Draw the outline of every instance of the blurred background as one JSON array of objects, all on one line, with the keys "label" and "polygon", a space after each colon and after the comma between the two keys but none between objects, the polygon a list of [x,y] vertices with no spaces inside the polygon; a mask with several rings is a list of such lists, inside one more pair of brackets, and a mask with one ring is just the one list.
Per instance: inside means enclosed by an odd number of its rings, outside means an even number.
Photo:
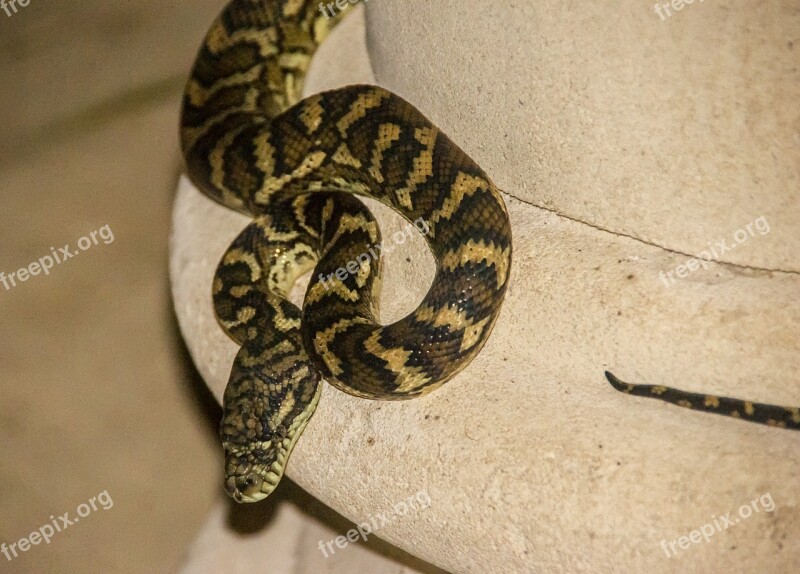
[{"label": "blurred background", "polygon": [[[0,285],[0,509],[0,541],[9,545],[68,511],[73,521],[78,506],[105,491],[114,505],[106,510],[100,505],[79,522],[9,561],[0,554],[0,572],[174,572],[220,491],[220,463],[215,427],[219,414],[185,351],[172,313],[167,272],[170,209],[181,164],[177,135],[180,93],[201,37],[223,2],[205,0],[60,2],[35,0],[0,12],[0,214],[0,272],[9,275],[67,245],[79,254],[17,284]],[[104,236],[83,251],[77,248],[79,239],[105,227]]]}]

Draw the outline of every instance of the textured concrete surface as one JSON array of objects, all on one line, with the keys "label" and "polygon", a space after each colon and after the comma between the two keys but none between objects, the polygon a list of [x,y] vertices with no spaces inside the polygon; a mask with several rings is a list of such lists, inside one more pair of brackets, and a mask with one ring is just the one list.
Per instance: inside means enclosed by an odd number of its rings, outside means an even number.
[{"label": "textured concrete surface", "polygon": [[[315,416],[295,451],[287,473],[303,488],[353,521],[388,508],[423,488],[431,498],[430,508],[393,519],[379,536],[414,555],[453,572],[784,572],[800,561],[800,446],[796,434],[617,394],[601,375],[607,367],[625,378],[788,405],[800,405],[797,362],[800,339],[796,250],[797,178],[796,83],[778,75],[791,73],[799,15],[783,1],[763,10],[709,3],[690,6],[663,23],[649,8],[627,13],[595,5],[462,2],[452,5],[384,0],[367,6],[371,62],[377,81],[410,99],[474,156],[506,191],[515,234],[512,282],[498,325],[483,353],[456,379],[429,397],[396,405],[360,400],[326,387]],[[211,203],[183,181],[175,204],[172,260],[176,309],[193,357],[216,397],[220,398],[235,347],[216,327],[207,293],[215,263],[247,220]],[[383,320],[397,319],[423,297],[433,266],[422,244],[388,257]],[[764,215],[771,226],[768,234],[755,233],[726,256],[665,287],[658,273],[675,270],[709,242],[734,237],[738,229]],[[672,542],[728,514],[735,524],[683,550]],[[377,216],[390,234],[398,220],[378,207]],[[755,500],[760,510],[747,517],[741,508]],[[706,83],[695,83],[703,65],[711,67]],[[669,558],[661,544],[678,548]]]},{"label": "textured concrete surface", "polygon": [[721,255],[720,260],[768,269],[799,271],[800,159],[800,16],[796,1],[756,2],[694,1],[661,21],[652,3],[563,2],[556,0],[508,3],[467,0],[444,7],[437,2],[386,0],[368,6],[370,54],[378,83],[409,98],[466,148],[502,188],[525,201],[612,232],[629,235],[662,247],[694,255],[722,238],[730,242],[735,231],[763,214],[771,224],[773,232]]}]

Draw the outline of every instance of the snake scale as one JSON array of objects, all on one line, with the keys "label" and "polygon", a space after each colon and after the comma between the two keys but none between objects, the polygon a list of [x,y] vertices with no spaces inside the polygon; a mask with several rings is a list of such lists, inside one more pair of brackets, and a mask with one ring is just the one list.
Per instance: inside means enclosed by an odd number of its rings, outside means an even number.
[{"label": "snake scale", "polygon": [[[500,192],[483,170],[419,111],[397,95],[376,86],[354,85],[301,99],[303,80],[315,49],[341,17],[324,14],[310,0],[232,0],[207,32],[185,89],[181,122],[181,140],[187,171],[194,184],[217,202],[254,217],[221,258],[211,287],[215,311],[223,329],[240,345],[225,392],[220,432],[225,454],[225,490],[238,502],[253,502],[267,497],[281,480],[289,455],[318,404],[322,377],[340,390],[365,398],[391,400],[414,398],[436,389],[465,367],[483,347],[498,316],[509,279],[512,251],[510,222]],[[409,222],[422,222],[437,269],[428,293],[414,311],[394,324],[382,325],[377,318],[381,272],[380,229],[357,195],[374,198],[393,208]],[[608,373],[609,381],[620,391],[659,398],[683,406],[736,413],[749,420],[800,428],[800,411],[646,385],[627,385]],[[286,296],[298,276],[314,268],[301,311]]]}]

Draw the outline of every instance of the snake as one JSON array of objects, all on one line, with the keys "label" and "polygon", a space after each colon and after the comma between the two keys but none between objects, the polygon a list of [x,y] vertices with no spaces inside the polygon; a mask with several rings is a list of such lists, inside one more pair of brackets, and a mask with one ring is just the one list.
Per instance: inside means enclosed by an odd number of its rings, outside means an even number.
[{"label": "snake", "polygon": [[[202,192],[227,207],[253,218],[225,252],[215,272],[212,288],[213,307],[221,327],[239,346],[224,393],[220,433],[225,456],[225,489],[237,502],[253,502],[266,498],[281,480],[290,454],[318,405],[322,379],[340,390],[368,400],[405,400],[431,393],[467,366],[484,346],[497,319],[509,280],[512,252],[511,224],[501,193],[486,172],[415,107],[394,93],[378,86],[352,85],[302,98],[302,84],[314,51],[344,14],[323,14],[315,3],[302,0],[232,0],[211,25],[192,68],[183,97],[180,136],[188,176]],[[358,196],[372,198],[392,208],[408,222],[408,232],[422,235],[435,259],[436,270],[429,289],[414,311],[386,326],[378,320],[383,248],[379,225]],[[313,269],[300,309],[287,296],[296,279]]]},{"label": "snake", "polygon": [[[290,455],[319,403],[323,379],[339,390],[365,399],[402,400],[422,396],[440,387],[467,366],[484,346],[498,317],[510,278],[512,251],[511,226],[501,191],[474,161],[412,104],[380,86],[351,85],[302,98],[303,82],[315,50],[346,12],[327,11],[310,0],[231,0],[213,22],[199,50],[184,91],[180,124],[180,139],[188,177],[206,196],[253,219],[222,255],[212,283],[213,309],[222,328],[239,346],[223,396],[223,414],[219,430],[225,457],[225,491],[238,502],[254,502],[270,496],[283,476]],[[358,196],[372,198],[392,208],[425,238],[437,266],[430,288],[416,309],[397,322],[385,326],[378,320],[383,248],[379,225]],[[608,381],[619,391],[784,428],[800,428],[800,410],[688,392],[661,386],[627,384],[607,372]],[[301,309],[288,299],[296,280],[313,269]]]}]

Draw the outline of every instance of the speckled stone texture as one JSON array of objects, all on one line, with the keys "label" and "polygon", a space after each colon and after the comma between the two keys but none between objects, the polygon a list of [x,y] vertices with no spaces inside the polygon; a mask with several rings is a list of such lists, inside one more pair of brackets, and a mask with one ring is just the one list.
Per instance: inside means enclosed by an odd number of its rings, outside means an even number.
[{"label": "speckled stone texture", "polygon": [[[695,3],[662,21],[649,5],[616,10],[599,3],[444,3],[383,1],[367,5],[368,42],[375,79],[414,103],[481,164],[507,194],[514,233],[512,280],[500,319],[482,354],[460,375],[429,397],[397,404],[360,400],[326,386],[318,409],[291,459],[287,475],[318,499],[357,523],[423,490],[430,496],[431,507],[396,517],[379,532],[383,539],[450,572],[648,572],[652,573],[783,572],[800,562],[800,435],[621,395],[604,382],[604,368],[626,379],[781,404],[800,405],[797,198],[800,151],[797,54],[800,14],[786,2],[730,6],[721,2]],[[214,394],[220,398],[236,348],[215,324],[209,293],[215,263],[248,220],[208,201],[183,180],[176,199],[171,263],[176,310],[191,352]],[[382,319],[396,320],[420,301],[433,274],[432,260],[421,240],[389,255],[384,286]],[[692,255],[723,239],[737,247],[691,272],[682,267]],[[727,514],[735,524],[683,549],[674,541]],[[334,45],[323,53],[326,62],[366,63]],[[380,205],[374,211],[389,234],[402,223]],[[773,501],[745,518],[739,508],[766,494]],[[311,77],[308,92],[348,82],[343,79]],[[293,552],[318,552],[314,539],[293,547]],[[754,232],[736,244],[748,222]],[[659,273],[673,272],[674,282],[661,280]]]}]

